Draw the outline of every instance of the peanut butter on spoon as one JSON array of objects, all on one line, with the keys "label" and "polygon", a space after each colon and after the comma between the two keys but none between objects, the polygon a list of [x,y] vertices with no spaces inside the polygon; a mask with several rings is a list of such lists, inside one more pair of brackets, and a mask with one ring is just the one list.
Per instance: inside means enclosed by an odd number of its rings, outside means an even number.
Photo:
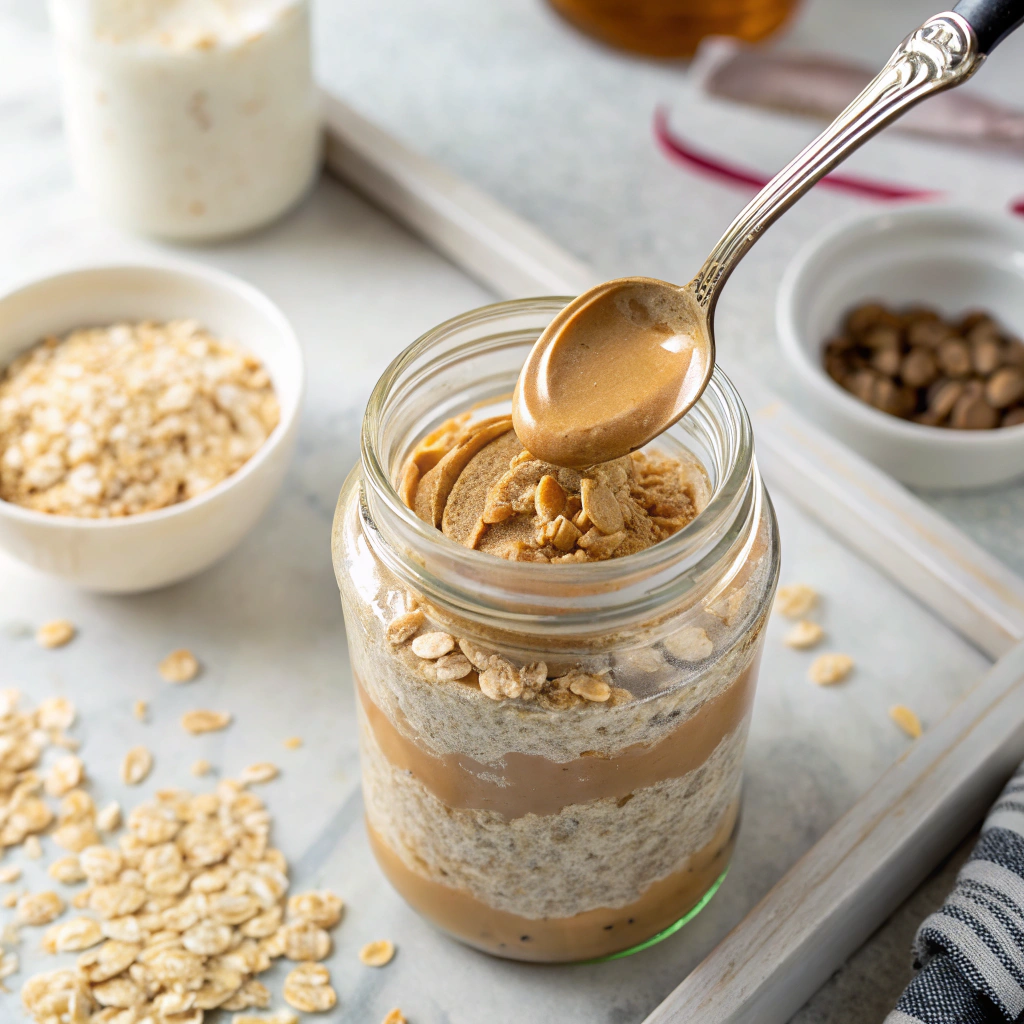
[{"label": "peanut butter on spoon", "polygon": [[743,208],[711,251],[695,278],[684,288],[646,277],[623,278],[597,286],[571,302],[540,336],[521,371],[513,399],[513,424],[520,440],[532,454],[558,466],[580,468],[616,459],[642,446],[678,420],[699,399],[714,367],[713,315],[719,294],[736,265],[767,228],[818,181],[864,142],[924,98],[967,81],[1004,36],[1023,23],[1020,4],[996,0],[961,0],[953,10],[936,14],[904,39],[882,70],[817,138],[775,175]]},{"label": "peanut butter on spoon", "polygon": [[622,457],[648,443],[679,419],[697,401],[710,378],[714,364],[714,346],[705,313],[690,289],[643,276],[608,281],[587,291],[564,308],[539,337],[521,371],[513,397],[513,424],[520,440],[532,454],[555,465],[580,469]]}]

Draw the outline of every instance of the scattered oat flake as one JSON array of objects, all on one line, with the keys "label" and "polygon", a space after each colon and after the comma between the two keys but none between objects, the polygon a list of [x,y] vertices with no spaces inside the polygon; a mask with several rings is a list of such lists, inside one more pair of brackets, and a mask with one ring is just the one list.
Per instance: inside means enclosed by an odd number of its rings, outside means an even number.
[{"label": "scattered oat flake", "polygon": [[292,736],[284,739],[284,745],[287,750],[299,750],[303,745],[303,741],[301,737],[296,736]]},{"label": "scattered oat flake", "polygon": [[383,967],[394,958],[395,950],[393,943],[388,940],[378,940],[365,944],[359,952],[359,959],[364,965],[372,967]]},{"label": "scattered oat flake", "polygon": [[0,899],[0,906],[10,909],[16,906],[21,897],[22,893],[17,890],[13,890],[3,895]]},{"label": "scattered oat flake", "polygon": [[78,917],[65,922],[51,926],[43,935],[42,946],[45,951],[52,954],[68,952],[78,952],[95,945],[103,940],[104,936],[99,922],[92,918]]},{"label": "scattered oat flake", "polygon": [[809,620],[800,620],[784,635],[784,642],[787,646],[798,649],[808,649],[818,644],[824,638],[824,630],[820,625]]},{"label": "scattered oat flake", "polygon": [[76,633],[76,627],[67,619],[57,619],[45,623],[39,627],[36,633],[36,641],[41,647],[49,649],[60,647],[65,645],[73,639]]},{"label": "scattered oat flake", "polygon": [[424,623],[424,613],[418,609],[413,610],[396,616],[389,624],[385,633],[386,639],[389,644],[397,646],[405,642],[413,636]]},{"label": "scattered oat flake", "polygon": [[139,699],[134,702],[133,709],[133,716],[139,721],[145,721],[148,713],[148,705],[146,701]]},{"label": "scattered oat flake", "polygon": [[5,979],[13,974],[18,972],[20,965],[18,954],[11,951],[7,951],[0,954],[0,980]]},{"label": "scattered oat flake", "polygon": [[52,862],[47,869],[49,876],[63,884],[75,884],[85,880],[86,875],[81,866],[80,860],[77,855],[71,854]]},{"label": "scattered oat flake", "polygon": [[194,680],[199,671],[199,662],[193,653],[187,649],[182,648],[174,651],[169,654],[159,663],[158,668],[159,673],[165,682],[177,684],[184,683]]},{"label": "scattered oat flake", "polygon": [[58,894],[52,891],[45,891],[37,893],[25,893],[17,902],[17,920],[20,924],[36,926],[50,923],[64,911],[65,906],[64,902]]},{"label": "scattered oat flake", "polygon": [[186,712],[181,721],[183,728],[193,735],[197,735],[220,730],[230,724],[233,716],[228,712],[221,712],[202,709]]},{"label": "scattered oat flake", "polygon": [[62,796],[80,785],[84,777],[84,765],[80,757],[74,754],[67,754],[57,759],[51,767],[46,779],[45,788],[48,795],[55,796]]},{"label": "scattered oat flake", "polygon": [[911,709],[903,705],[893,705],[889,711],[890,717],[903,732],[913,739],[919,738],[923,731],[920,719]]},{"label": "scattered oat flake", "polygon": [[4,867],[0,867],[0,884],[10,884],[18,880],[21,875],[21,868],[16,865],[9,865]]},{"label": "scattered oat flake", "polygon": [[153,758],[151,753],[145,746],[139,745],[130,749],[125,755],[120,767],[120,778],[127,785],[138,785],[148,776],[153,766]]},{"label": "scattered oat flake", "polygon": [[103,832],[112,832],[116,830],[120,827],[122,820],[122,814],[120,804],[116,801],[111,801],[98,811],[96,817],[96,827]]},{"label": "scattered oat flake", "polygon": [[265,1015],[261,1015],[242,1013],[236,1013],[232,1018],[232,1024],[298,1024],[300,1017],[293,1011],[281,1009]]},{"label": "scattered oat flake", "polygon": [[193,776],[200,777],[208,774],[212,769],[211,763],[205,759],[198,759],[190,766],[190,771]]},{"label": "scattered oat flake", "polygon": [[37,711],[37,720],[40,727],[46,729],[64,730],[70,727],[74,722],[76,714],[75,708],[71,701],[63,697],[54,697],[43,700],[39,705]]},{"label": "scattered oat flake", "polygon": [[813,588],[805,584],[798,583],[780,587],[775,600],[775,608],[783,615],[790,618],[799,618],[807,614],[814,606],[817,600],[817,593]]},{"label": "scattered oat flake", "polygon": [[854,661],[849,655],[837,653],[819,655],[812,663],[809,670],[809,679],[818,685],[826,686],[838,683],[847,678],[854,666]]},{"label": "scattered oat flake", "polygon": [[326,929],[334,927],[340,921],[344,907],[343,900],[330,890],[319,890],[295,894],[288,900],[287,909],[290,918],[310,921],[318,927]]},{"label": "scattered oat flake", "polygon": [[714,648],[713,642],[704,628],[693,626],[686,626],[667,636],[663,642],[666,649],[671,655],[682,660],[691,662],[700,661],[710,656]]},{"label": "scattered oat flake", "polygon": [[451,652],[455,646],[455,638],[447,633],[438,631],[422,634],[414,638],[411,645],[412,650],[418,657],[429,660],[435,660]]},{"label": "scattered oat flake", "polygon": [[302,1012],[324,1012],[332,1008],[337,1002],[337,996],[330,984],[330,974],[327,968],[318,963],[306,962],[300,964],[287,975],[283,988],[284,999],[289,1005]]},{"label": "scattered oat flake", "polygon": [[279,773],[277,766],[269,762],[254,763],[244,769],[239,775],[239,780],[243,785],[258,784],[269,782],[277,777]]},{"label": "scattered oat flake", "polygon": [[393,1008],[383,1020],[382,1024],[408,1024],[407,1019],[399,1008]]},{"label": "scattered oat flake", "polygon": [[41,842],[37,835],[28,835],[24,842],[23,850],[27,858],[37,860],[43,857],[43,851]]}]

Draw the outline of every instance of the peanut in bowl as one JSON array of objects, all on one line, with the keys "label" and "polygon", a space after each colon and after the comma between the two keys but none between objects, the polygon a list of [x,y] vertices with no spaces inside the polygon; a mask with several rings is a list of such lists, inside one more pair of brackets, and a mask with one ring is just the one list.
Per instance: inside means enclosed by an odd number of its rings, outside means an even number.
[{"label": "peanut in bowl", "polygon": [[[6,461],[0,505],[0,548],[23,562],[89,590],[114,593],[142,591],[173,583],[203,570],[231,550],[257,520],[281,484],[294,443],[303,384],[303,358],[293,330],[279,309],[253,287],[228,275],[191,263],[84,267],[39,279],[0,297],[0,367],[12,367],[0,389],[12,404],[43,392],[41,372],[49,371],[64,394],[64,408],[48,408],[45,397],[27,419],[62,417],[63,453],[97,441],[76,419],[75,400],[118,402],[119,396],[101,371],[121,359],[128,375],[173,376],[177,364],[191,352],[204,354],[208,376],[231,366],[235,372],[218,380],[218,401],[201,403],[206,418],[184,423],[192,392],[185,382],[161,389],[158,411],[138,410],[138,422],[164,424],[168,433],[201,433],[206,458],[183,462],[180,447],[150,437],[132,438],[135,466],[117,465],[118,486],[110,487],[111,466],[100,457],[65,457],[65,477],[41,460],[26,461],[39,447],[31,429],[0,439]],[[101,441],[123,436],[132,417],[126,414]],[[98,345],[93,367],[76,354]],[[168,465],[157,465],[153,453],[170,453]],[[90,373],[91,392],[77,375]],[[41,339],[48,342],[26,359]]]},{"label": "peanut in bowl", "polygon": [[[777,295],[776,320],[780,344],[806,396],[812,416],[848,445],[903,482],[920,488],[964,490],[1000,484],[1024,475],[1024,427],[996,391],[979,367],[966,367],[962,376],[949,362],[956,354],[970,358],[973,348],[965,342],[973,326],[967,311],[985,310],[998,324],[1004,348],[1017,350],[1012,339],[1024,336],[1024,227],[1008,217],[936,203],[853,217],[811,239],[789,264]],[[848,338],[851,312],[872,303],[905,320],[901,349],[894,350],[892,377],[873,368],[861,375],[858,359],[875,356],[859,343],[867,338]],[[895,355],[922,361],[917,335],[930,323],[951,338],[932,350],[938,364],[936,381],[919,366],[895,368]],[[950,373],[957,385],[938,395]],[[955,416],[945,403],[963,397]],[[986,374],[1007,376],[1007,367],[994,367]],[[921,320],[912,339],[908,337],[914,320]]]}]

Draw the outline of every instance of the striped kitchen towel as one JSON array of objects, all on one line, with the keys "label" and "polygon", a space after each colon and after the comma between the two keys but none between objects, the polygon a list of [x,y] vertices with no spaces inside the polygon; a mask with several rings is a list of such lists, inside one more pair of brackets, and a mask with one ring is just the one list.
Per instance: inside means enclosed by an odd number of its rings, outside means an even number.
[{"label": "striped kitchen towel", "polygon": [[914,949],[915,964],[920,970],[900,998],[884,1024],[977,1024],[1024,1020],[1024,765],[1020,766],[989,813],[976,846],[958,874],[956,886],[941,909],[927,917],[916,934]]}]

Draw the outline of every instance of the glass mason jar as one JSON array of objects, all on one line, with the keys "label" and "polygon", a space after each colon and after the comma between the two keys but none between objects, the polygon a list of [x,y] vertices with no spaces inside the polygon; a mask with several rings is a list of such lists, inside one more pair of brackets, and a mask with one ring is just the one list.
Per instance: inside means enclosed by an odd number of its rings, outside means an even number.
[{"label": "glass mason jar", "polygon": [[[695,409],[651,446],[669,454],[692,453],[707,472],[703,511],[684,529],[652,547],[620,559],[561,565],[506,561],[459,545],[413,515],[395,489],[404,460],[417,441],[447,419],[469,409],[482,418],[508,409],[512,387],[530,346],[567,299],[543,298],[501,303],[466,313],[428,332],[391,364],[371,396],[362,429],[362,459],[341,490],[332,543],[358,697],[364,794],[371,845],[386,876],[413,907],[449,934],[481,950],[515,959],[552,962],[599,958],[634,950],[672,933],[709,901],[727,870],[738,826],[743,755],[764,626],[777,580],[780,551],[774,514],[753,458],[751,425],[734,387],[718,369]],[[426,616],[420,631],[443,631],[522,666],[542,662],[550,679],[575,669],[602,675],[614,687],[607,703],[588,703],[565,691],[548,699],[494,701],[480,691],[475,670],[462,680],[440,681],[391,622],[402,614],[414,620]]]}]

